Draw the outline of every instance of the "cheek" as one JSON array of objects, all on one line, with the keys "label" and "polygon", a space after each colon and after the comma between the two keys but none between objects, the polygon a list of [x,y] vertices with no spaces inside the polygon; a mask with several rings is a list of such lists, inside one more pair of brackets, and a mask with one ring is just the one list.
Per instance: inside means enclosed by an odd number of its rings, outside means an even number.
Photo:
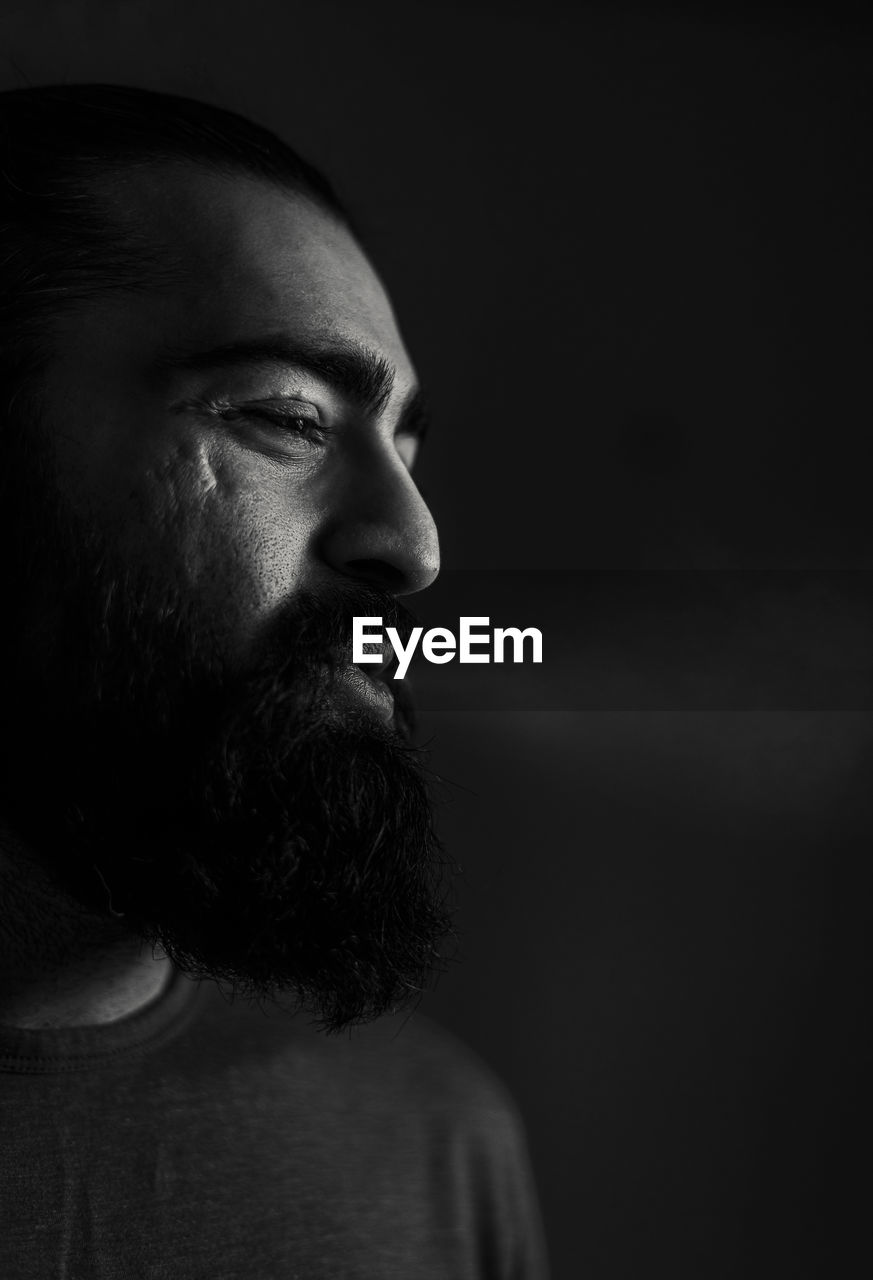
[{"label": "cheek", "polygon": [[255,636],[260,626],[302,586],[315,520],[304,482],[264,467],[256,475],[240,467],[238,458],[186,444],[146,475],[139,504],[152,549],[142,548],[159,571],[177,579],[186,598],[198,603],[219,631],[230,631],[240,640]]}]

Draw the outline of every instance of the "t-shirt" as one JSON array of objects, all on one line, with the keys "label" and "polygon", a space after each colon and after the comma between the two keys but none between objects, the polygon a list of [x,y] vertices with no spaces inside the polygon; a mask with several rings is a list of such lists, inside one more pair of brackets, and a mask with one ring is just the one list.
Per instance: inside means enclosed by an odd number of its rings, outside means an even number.
[{"label": "t-shirt", "polygon": [[421,1015],[390,1017],[346,1035],[325,1037],[298,1015],[227,999],[216,986],[175,974],[163,996],[134,1015],[106,1026],[46,1031],[0,1029],[0,1275],[3,1280],[369,1280],[539,1279],[547,1275],[539,1221],[519,1119],[502,1086],[473,1054]]}]

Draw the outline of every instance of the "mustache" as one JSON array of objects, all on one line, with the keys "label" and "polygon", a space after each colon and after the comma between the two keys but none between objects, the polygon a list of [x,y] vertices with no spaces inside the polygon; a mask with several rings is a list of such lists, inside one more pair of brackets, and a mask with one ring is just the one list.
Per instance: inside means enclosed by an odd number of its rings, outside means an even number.
[{"label": "mustache", "polygon": [[[407,645],[417,621],[415,615],[393,595],[370,584],[340,584],[302,591],[273,619],[243,692],[243,705],[271,703],[276,710],[292,703],[316,712],[340,671],[352,665],[352,627],[354,617],[380,617],[384,627],[394,627],[403,645]],[[402,740],[411,745],[418,727],[414,701],[407,681],[391,681],[398,659],[392,650],[380,669],[369,665],[366,674],[372,679],[390,681],[395,705],[394,728]]]},{"label": "mustache", "polygon": [[[393,595],[374,586],[363,584],[359,586],[325,586],[301,592],[272,622],[263,643],[262,657],[273,664],[278,660],[288,671],[327,666],[335,670],[352,663],[352,626],[354,617],[377,617],[382,619],[383,628],[394,627],[403,645],[407,645],[416,624],[415,615]],[[381,672],[371,671],[376,677],[386,674],[397,661],[393,655]]]}]

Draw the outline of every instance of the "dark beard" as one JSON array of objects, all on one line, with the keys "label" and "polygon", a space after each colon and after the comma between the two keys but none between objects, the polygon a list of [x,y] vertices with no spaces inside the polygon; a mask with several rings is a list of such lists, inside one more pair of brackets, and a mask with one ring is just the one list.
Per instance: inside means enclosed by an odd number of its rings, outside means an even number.
[{"label": "dark beard", "polygon": [[[50,610],[39,608],[40,627],[14,627],[18,661],[7,661],[7,717],[0,757],[0,810],[7,822],[83,905],[123,921],[191,975],[217,978],[258,999],[287,996],[329,1031],[366,1020],[416,999],[439,964],[438,944],[450,933],[441,853],[434,831],[426,774],[419,754],[399,732],[345,699],[336,672],[348,658],[351,616],[378,615],[403,633],[411,620],[390,597],[364,589],[299,598],[246,662],[227,659],[209,626],[174,590],[147,572],[117,564],[104,536],[56,513],[36,561],[52,553],[52,571],[28,578],[64,584]],[[400,729],[409,722],[405,705],[397,715]]]}]

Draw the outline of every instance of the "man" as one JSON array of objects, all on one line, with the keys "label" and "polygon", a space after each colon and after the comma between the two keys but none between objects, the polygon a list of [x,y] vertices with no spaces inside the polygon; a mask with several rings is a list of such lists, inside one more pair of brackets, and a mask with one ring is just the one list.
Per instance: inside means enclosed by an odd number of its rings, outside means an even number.
[{"label": "man", "polygon": [[[351,617],[374,614],[401,630],[410,624],[401,598],[427,586],[438,571],[437,531],[410,474],[425,420],[416,378],[382,286],[328,183],[269,133],[231,114],[187,100],[108,86],[73,86],[2,94],[2,233],[3,521],[7,609],[2,639],[4,727],[0,773],[0,1102],[2,1106],[0,1275],[15,1277],[539,1277],[545,1269],[519,1124],[500,1087],[468,1053],[419,1018],[373,1020],[410,1003],[424,988],[450,929],[425,772],[408,738],[409,712],[388,676],[350,663]],[[368,1022],[351,1036],[323,1034]]]}]

